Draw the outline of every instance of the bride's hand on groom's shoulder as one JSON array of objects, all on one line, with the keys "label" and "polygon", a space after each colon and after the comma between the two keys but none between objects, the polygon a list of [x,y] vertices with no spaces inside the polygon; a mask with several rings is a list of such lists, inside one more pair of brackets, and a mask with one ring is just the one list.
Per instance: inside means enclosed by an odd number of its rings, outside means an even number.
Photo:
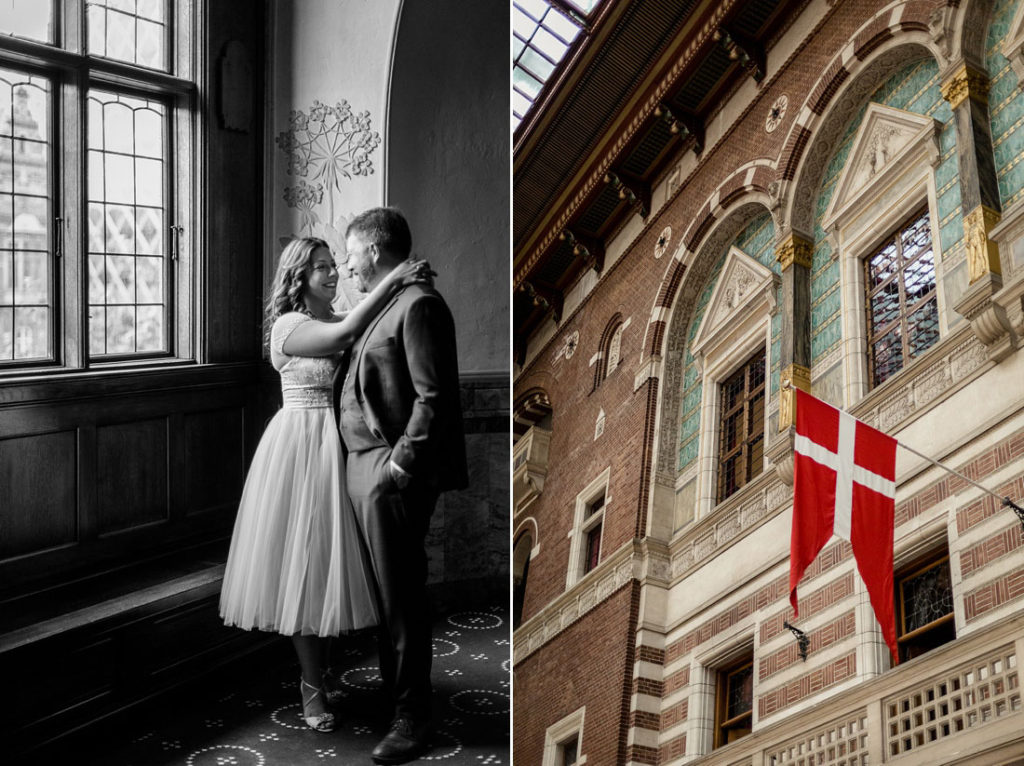
[{"label": "bride's hand on groom's shoulder", "polygon": [[412,256],[395,269],[396,283],[401,287],[417,284],[433,285],[433,278],[437,276],[436,272],[432,270],[428,261]]}]

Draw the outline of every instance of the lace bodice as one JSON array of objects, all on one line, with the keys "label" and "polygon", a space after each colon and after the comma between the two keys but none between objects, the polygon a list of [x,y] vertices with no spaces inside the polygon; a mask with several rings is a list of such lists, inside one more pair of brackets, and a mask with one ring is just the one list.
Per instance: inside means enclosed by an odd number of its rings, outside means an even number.
[{"label": "lace bodice", "polygon": [[340,355],[316,357],[291,356],[284,353],[283,346],[291,332],[302,323],[315,320],[308,316],[294,311],[282,315],[276,320],[271,333],[272,362],[281,375],[283,403],[285,409],[300,409],[332,407],[332,392],[334,380],[340,363]]}]

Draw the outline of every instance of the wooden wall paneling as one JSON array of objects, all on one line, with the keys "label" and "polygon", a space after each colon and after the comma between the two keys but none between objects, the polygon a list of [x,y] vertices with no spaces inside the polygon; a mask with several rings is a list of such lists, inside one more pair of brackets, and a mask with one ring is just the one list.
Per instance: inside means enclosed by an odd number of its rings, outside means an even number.
[{"label": "wooden wall paneling", "polygon": [[76,435],[73,430],[48,433],[29,434],[0,439],[0,560],[25,555],[36,551],[75,544],[78,535],[76,485],[77,474]]},{"label": "wooden wall paneling", "polygon": [[159,616],[146,626],[145,670],[160,683],[168,683],[167,678],[173,678],[181,666],[201,664],[203,656],[216,652],[221,645],[239,639],[242,630],[225,628],[217,609],[219,593],[202,600],[182,606]]},{"label": "wooden wall paneling", "polygon": [[185,478],[187,474],[186,461],[186,440],[184,436],[184,428],[185,416],[183,412],[174,412],[168,416],[168,434],[169,452],[168,456],[169,474],[169,514],[172,522],[177,523],[181,521],[187,512],[187,504],[185,486]]},{"label": "wooden wall paneling", "polygon": [[168,422],[166,416],[144,420],[97,426],[97,447],[98,531],[101,536],[169,519]]},{"label": "wooden wall paneling", "polygon": [[98,534],[97,504],[98,500],[97,471],[97,432],[95,426],[88,424],[77,429],[78,456],[78,482],[77,489],[79,542],[94,540]]},{"label": "wooden wall paneling", "polygon": [[188,413],[184,417],[185,474],[184,478],[186,515],[191,516],[202,513],[219,512],[233,519],[241,493],[246,470],[245,439],[246,406],[235,406],[230,408]]}]

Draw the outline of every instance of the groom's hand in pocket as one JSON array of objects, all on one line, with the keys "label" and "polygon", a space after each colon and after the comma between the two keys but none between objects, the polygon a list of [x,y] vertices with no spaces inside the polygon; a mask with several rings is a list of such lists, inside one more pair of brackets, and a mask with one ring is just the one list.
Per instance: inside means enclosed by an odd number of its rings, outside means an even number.
[{"label": "groom's hand in pocket", "polygon": [[398,466],[393,460],[389,460],[387,466],[393,484],[397,489],[402,490],[406,488],[410,482],[411,476]]}]

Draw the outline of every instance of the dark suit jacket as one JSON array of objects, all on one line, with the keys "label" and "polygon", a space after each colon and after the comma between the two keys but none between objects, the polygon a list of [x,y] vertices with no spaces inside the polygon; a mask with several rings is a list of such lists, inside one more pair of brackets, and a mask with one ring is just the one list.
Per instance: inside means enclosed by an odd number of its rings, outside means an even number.
[{"label": "dark suit jacket", "polygon": [[464,488],[468,484],[460,396],[454,322],[448,306],[435,289],[421,285],[413,285],[403,289],[371,323],[352,349],[348,372],[354,383],[364,419],[372,432],[382,437],[392,449],[391,459],[415,479],[424,481],[440,490]]}]

